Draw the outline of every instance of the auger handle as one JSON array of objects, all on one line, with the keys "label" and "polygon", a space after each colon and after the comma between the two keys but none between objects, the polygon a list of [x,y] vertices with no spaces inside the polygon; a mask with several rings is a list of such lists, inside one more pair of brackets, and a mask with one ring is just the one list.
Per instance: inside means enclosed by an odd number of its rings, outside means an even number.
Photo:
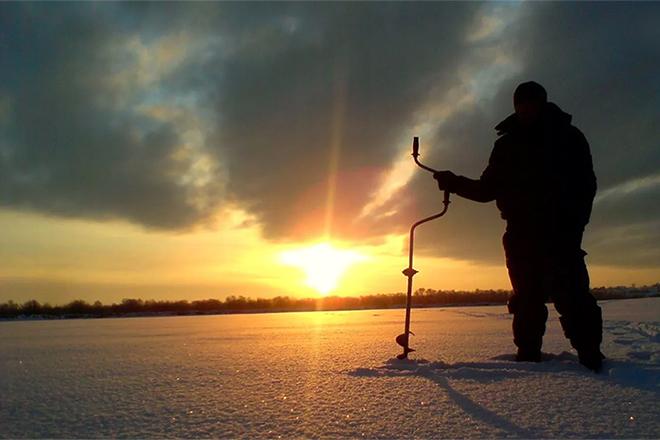
[{"label": "auger handle", "polygon": [[[415,136],[413,139],[412,151],[412,155],[416,164],[422,168],[432,173],[436,173],[438,171],[423,164],[418,160],[419,155],[419,137]],[[443,205],[444,203],[446,207],[450,202],[450,192],[446,189],[444,192]]]}]

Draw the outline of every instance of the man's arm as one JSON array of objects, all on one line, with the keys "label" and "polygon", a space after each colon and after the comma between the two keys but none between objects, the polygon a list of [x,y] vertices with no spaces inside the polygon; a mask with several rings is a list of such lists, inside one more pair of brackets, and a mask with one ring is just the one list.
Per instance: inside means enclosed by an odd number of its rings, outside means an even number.
[{"label": "man's arm", "polygon": [[449,171],[442,171],[434,174],[434,178],[436,179],[441,190],[447,190],[467,199],[482,203],[486,203],[495,200],[498,190],[498,162],[496,153],[497,145],[491,154],[488,165],[479,179],[472,179],[462,176],[458,176]]}]

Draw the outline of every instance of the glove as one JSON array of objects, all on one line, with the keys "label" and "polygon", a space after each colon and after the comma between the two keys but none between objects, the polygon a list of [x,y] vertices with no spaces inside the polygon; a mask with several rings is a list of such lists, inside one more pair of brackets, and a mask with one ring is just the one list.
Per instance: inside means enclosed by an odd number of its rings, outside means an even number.
[{"label": "glove", "polygon": [[457,177],[455,174],[450,171],[440,171],[433,174],[433,178],[438,182],[438,186],[441,191],[447,190],[453,193],[453,191]]}]

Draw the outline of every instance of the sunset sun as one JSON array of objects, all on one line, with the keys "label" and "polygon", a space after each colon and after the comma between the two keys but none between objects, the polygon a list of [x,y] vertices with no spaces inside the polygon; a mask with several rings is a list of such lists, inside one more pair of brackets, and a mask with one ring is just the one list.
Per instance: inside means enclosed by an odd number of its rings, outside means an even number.
[{"label": "sunset sun", "polygon": [[296,267],[302,270],[306,276],[305,284],[314,289],[322,295],[326,295],[335,289],[338,285],[345,271],[352,265],[367,258],[359,253],[354,251],[337,249],[328,243],[320,243],[309,247],[285,251],[280,254],[280,262],[284,264]]}]

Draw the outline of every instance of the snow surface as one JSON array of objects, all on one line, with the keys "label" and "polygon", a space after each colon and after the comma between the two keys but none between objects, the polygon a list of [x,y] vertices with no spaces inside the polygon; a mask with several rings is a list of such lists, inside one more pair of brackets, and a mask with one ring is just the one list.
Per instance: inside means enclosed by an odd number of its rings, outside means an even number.
[{"label": "snow surface", "polygon": [[605,321],[603,350],[608,357],[603,374],[596,375],[581,367],[560,329],[556,313],[551,313],[544,345],[545,361],[539,364],[514,362],[510,330],[511,321],[503,306],[413,310],[413,361],[398,361],[394,337],[402,331],[404,310],[385,310],[216,316],[22,322],[0,322],[0,437],[350,437],[354,438],[523,437],[660,438],[660,298],[602,302]]}]

